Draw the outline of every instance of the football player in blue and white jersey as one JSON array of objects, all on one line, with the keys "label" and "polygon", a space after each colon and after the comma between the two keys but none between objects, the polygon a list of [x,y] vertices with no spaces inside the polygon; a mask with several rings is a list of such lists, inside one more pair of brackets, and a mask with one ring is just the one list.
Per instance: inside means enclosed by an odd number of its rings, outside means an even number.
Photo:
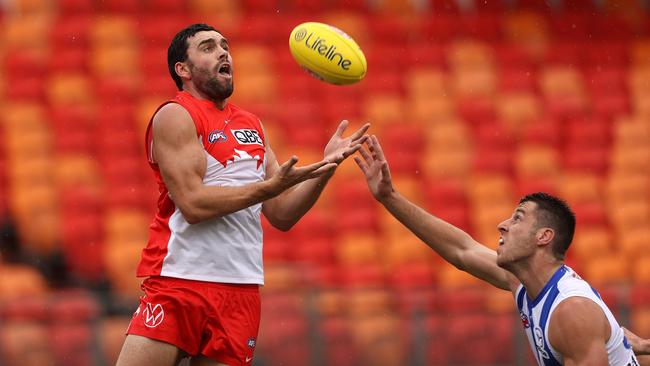
[{"label": "football player in blue and white jersey", "polygon": [[493,250],[479,243],[462,230],[428,213],[398,193],[392,183],[389,167],[377,138],[372,136],[355,160],[364,174],[372,194],[392,215],[430,247],[451,264],[499,288],[513,293],[530,345],[539,365],[626,365],[635,366],[639,364],[622,329],[596,291],[563,262],[564,256],[572,240],[575,227],[575,216],[565,202],[545,193],[535,193],[523,197],[511,216],[497,226],[500,236],[498,250]]}]

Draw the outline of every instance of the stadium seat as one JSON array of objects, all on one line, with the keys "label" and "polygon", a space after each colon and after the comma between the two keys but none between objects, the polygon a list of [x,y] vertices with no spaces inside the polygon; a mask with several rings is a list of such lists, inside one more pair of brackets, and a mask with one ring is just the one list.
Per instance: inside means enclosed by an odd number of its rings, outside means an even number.
[{"label": "stadium seat", "polygon": [[508,41],[513,41],[538,52],[535,48],[539,47],[541,42],[543,44],[548,36],[548,29],[545,18],[540,14],[529,11],[520,10],[508,13],[504,16],[502,21],[503,33],[503,38]]},{"label": "stadium seat", "polygon": [[[496,357],[499,353],[494,349],[500,349],[508,346],[498,342],[494,334],[490,331],[492,328],[490,318],[485,314],[465,314],[452,317],[447,320],[448,338],[447,347],[451,348],[448,362],[451,364],[489,364],[495,361]],[[472,343],[472,352],[463,351],[461,345]]]},{"label": "stadium seat", "polygon": [[434,259],[434,253],[426,244],[413,235],[409,235],[408,237],[384,237],[382,261],[390,270],[396,267],[408,265],[431,264]]},{"label": "stadium seat", "polygon": [[627,147],[617,147],[613,148],[610,157],[610,161],[609,163],[613,171],[615,171],[620,174],[628,174],[640,172],[648,172],[648,168],[647,164],[644,164],[650,156],[650,147],[646,146],[631,146]]},{"label": "stadium seat", "polygon": [[380,94],[368,93],[366,98],[362,102],[362,115],[365,120],[371,121],[379,128],[389,123],[397,123],[403,120],[405,108],[403,98],[394,94]]},{"label": "stadium seat", "polygon": [[570,145],[564,149],[562,156],[563,157],[562,161],[564,169],[570,172],[579,174],[584,173],[594,173],[603,176],[611,166],[608,161],[608,157],[610,156],[610,151],[607,147],[599,145],[588,145],[580,147],[575,145]]},{"label": "stadium seat", "polygon": [[265,281],[264,292],[267,293],[286,291],[290,289],[302,289],[305,279],[298,275],[299,271],[299,267],[289,261],[284,263],[277,263],[272,266],[265,266]]},{"label": "stadium seat", "polygon": [[650,253],[650,243],[648,239],[650,234],[650,228],[646,225],[629,229],[620,232],[619,238],[617,242],[617,248],[621,254],[632,260],[642,257],[645,253]]},{"label": "stadium seat", "polygon": [[520,147],[519,151],[515,152],[515,169],[517,176],[522,177],[540,177],[538,178],[557,176],[560,171],[560,157],[558,151],[552,147],[540,145],[530,145]]},{"label": "stadium seat", "polygon": [[62,187],[87,184],[99,184],[101,181],[101,175],[96,162],[85,155],[77,154],[79,155],[65,155],[57,159],[55,171],[55,181],[58,187]]},{"label": "stadium seat", "polygon": [[455,100],[449,96],[445,95],[437,95],[429,97],[421,96],[414,96],[407,98],[404,102],[408,112],[407,117],[415,122],[426,124],[437,124],[440,120],[449,120],[455,111]]},{"label": "stadium seat", "polygon": [[630,270],[627,259],[622,257],[613,257],[610,255],[605,255],[603,256],[590,258],[588,262],[583,265],[583,272],[585,280],[589,282],[594,287],[600,290],[608,285],[612,285],[626,283],[629,279],[629,272]]},{"label": "stadium seat", "polygon": [[32,53],[38,57],[45,57],[48,44],[48,37],[24,37],[24,35],[33,32],[37,34],[47,35],[51,27],[51,16],[47,14],[32,14],[27,16],[9,17],[4,17],[3,22],[3,45],[4,49],[14,49]]},{"label": "stadium seat", "polygon": [[348,324],[345,318],[341,317],[326,317],[321,319],[319,332],[323,343],[322,357],[319,359],[329,364],[333,364],[345,366],[352,366],[358,364],[358,356],[354,347]]},{"label": "stadium seat", "polygon": [[540,118],[542,111],[542,107],[538,98],[531,93],[525,92],[504,92],[498,97],[495,104],[495,108],[496,116],[514,130],[523,130],[525,126],[535,124]]},{"label": "stadium seat", "polygon": [[47,280],[35,268],[26,265],[3,263],[0,269],[2,276],[0,276],[0,287],[3,291],[0,291],[0,302],[5,302],[9,300],[30,297],[44,296],[48,291]]},{"label": "stadium seat", "polygon": [[107,240],[98,248],[93,249],[100,252],[100,260],[104,261],[94,267],[103,268],[103,274],[110,282],[112,291],[119,300],[133,302],[142,295],[140,288],[142,279],[135,277],[135,271],[140,259],[142,250],[146,243],[138,241],[109,241]]},{"label": "stadium seat", "polygon": [[500,86],[506,90],[533,90],[536,84],[534,62],[532,55],[525,48],[515,42],[508,42],[503,40],[492,45],[495,51],[495,62],[500,68]]},{"label": "stadium seat", "polygon": [[335,247],[337,259],[340,264],[344,266],[354,266],[373,263],[377,263],[379,258],[378,243],[378,239],[375,235],[361,234],[350,234],[342,233],[337,242]]},{"label": "stadium seat", "polygon": [[48,338],[48,331],[46,325],[38,322],[30,321],[25,322],[22,321],[18,322],[5,322],[0,330],[0,349],[2,352],[2,358],[3,364],[33,366],[54,364],[56,361],[53,346]]},{"label": "stadium seat", "polygon": [[568,120],[565,126],[566,139],[566,143],[570,145],[576,145],[580,147],[590,145],[596,145],[608,147],[611,141],[611,123],[597,115],[592,116],[584,116],[572,118]]},{"label": "stadium seat", "polygon": [[457,290],[462,288],[482,286],[483,282],[480,280],[465,272],[461,271],[457,268],[447,263],[443,263],[437,266],[438,268],[437,276],[439,280],[438,282],[441,289]]},{"label": "stadium seat", "polygon": [[646,200],[650,195],[650,191],[648,191],[648,185],[649,179],[647,175],[641,172],[632,172],[629,174],[621,174],[613,173],[609,175],[605,185],[605,193],[607,200],[614,205],[618,202],[636,200]]},{"label": "stadium seat", "polygon": [[497,75],[493,68],[489,66],[475,66],[477,67],[466,69],[458,69],[451,73],[450,78],[450,84],[451,88],[456,95],[465,97],[484,96],[491,96],[497,91]]},{"label": "stadium seat", "polygon": [[147,242],[150,219],[149,215],[136,209],[115,209],[107,211],[105,215],[105,227],[104,231],[106,239],[110,241],[122,241]]},{"label": "stadium seat", "polygon": [[[608,228],[603,226],[591,227],[586,227],[581,224],[579,224],[575,233],[574,239],[571,245],[571,254],[582,264],[586,264],[593,258],[602,258],[614,254],[614,249],[612,243],[612,233]],[[581,220],[579,216],[577,220]]]},{"label": "stadium seat", "polygon": [[449,66],[453,69],[471,69],[489,67],[493,65],[494,59],[493,50],[483,42],[472,40],[458,40],[451,43],[448,47],[447,53]]},{"label": "stadium seat", "polygon": [[[513,308],[513,300],[511,292],[505,291],[499,289],[491,288],[487,288],[484,293],[485,295],[485,308],[489,313],[497,315],[503,315],[511,316]],[[502,319],[502,316],[499,318]]]},{"label": "stadium seat", "polygon": [[418,95],[424,97],[443,94],[448,92],[447,80],[447,76],[444,71],[439,68],[422,66],[423,67],[413,67],[409,69],[408,74],[404,76],[405,82],[405,88],[409,95],[413,96]]},{"label": "stadium seat", "polygon": [[632,200],[633,201],[619,202],[614,205],[609,207],[609,218],[616,229],[622,231],[635,228],[640,225],[647,225],[650,220],[650,202],[646,201],[642,201]]}]

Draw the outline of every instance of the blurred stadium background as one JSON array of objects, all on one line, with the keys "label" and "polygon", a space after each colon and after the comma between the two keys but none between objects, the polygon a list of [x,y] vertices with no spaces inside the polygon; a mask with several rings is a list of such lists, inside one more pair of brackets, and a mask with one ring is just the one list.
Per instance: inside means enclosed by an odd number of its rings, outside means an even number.
[{"label": "blurred stadium background", "polygon": [[[166,69],[166,49],[172,36],[188,23],[207,22],[219,28],[231,41],[235,67],[235,102],[257,113],[265,123],[272,145],[282,162],[294,152],[303,162],[316,161],[339,120],[347,117],[356,127],[368,119],[386,148],[398,188],[410,198],[489,245],[497,246],[496,224],[509,215],[520,194],[543,189],[566,197],[577,213],[579,227],[567,262],[596,287],[622,323],[646,337],[650,336],[650,26],[647,1],[428,0],[4,0],[0,20],[0,365],[113,365],[140,292],[134,272],[154,210],[156,189],[143,153],[143,130],[156,106],[176,92]],[[531,364],[530,354],[510,294],[487,287],[442,262],[373,202],[353,161],[343,164],[315,208],[289,233],[274,231],[265,224],[266,285],[263,289],[263,318],[254,365],[496,365]],[[330,86],[309,77],[291,59],[287,42],[292,27],[311,19],[336,25],[355,38],[367,55],[369,71],[364,81],[349,87]]]}]

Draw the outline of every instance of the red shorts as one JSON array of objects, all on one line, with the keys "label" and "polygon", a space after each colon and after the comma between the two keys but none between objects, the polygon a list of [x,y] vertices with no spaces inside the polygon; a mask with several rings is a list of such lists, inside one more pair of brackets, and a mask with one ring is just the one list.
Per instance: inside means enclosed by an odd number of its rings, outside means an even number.
[{"label": "red shorts", "polygon": [[165,277],[151,277],[144,280],[141,287],[144,293],[140,300],[140,304],[131,321],[127,333],[162,341],[174,345],[191,356],[202,355],[221,363],[232,365],[250,365],[256,343],[260,320],[260,298],[258,285],[247,285],[227,284],[187,280]]}]

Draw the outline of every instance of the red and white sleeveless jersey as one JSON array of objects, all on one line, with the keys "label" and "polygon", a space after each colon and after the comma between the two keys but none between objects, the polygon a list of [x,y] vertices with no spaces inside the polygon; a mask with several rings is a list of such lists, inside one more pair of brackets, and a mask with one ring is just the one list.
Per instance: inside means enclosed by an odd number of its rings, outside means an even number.
[{"label": "red and white sleeveless jersey", "polygon": [[[150,121],[146,135],[147,155],[159,185],[158,210],[149,229],[150,235],[137,270],[137,276],[159,275],[178,278],[215,282],[246,284],[263,284],[262,237],[260,217],[262,204],[257,204],[225,216],[206,220],[194,225],[189,224],[175,205],[162,179],[159,168],[152,158],[152,134]],[[163,104],[159,108],[168,103],[178,103],[188,111],[196,127],[197,138],[204,148],[207,161],[206,173],[203,179],[204,184],[214,186],[240,186],[265,180],[265,139],[260,120],[254,115],[230,103],[222,110],[217,109],[212,102],[198,99],[183,91],[178,93],[174,99]]]}]

